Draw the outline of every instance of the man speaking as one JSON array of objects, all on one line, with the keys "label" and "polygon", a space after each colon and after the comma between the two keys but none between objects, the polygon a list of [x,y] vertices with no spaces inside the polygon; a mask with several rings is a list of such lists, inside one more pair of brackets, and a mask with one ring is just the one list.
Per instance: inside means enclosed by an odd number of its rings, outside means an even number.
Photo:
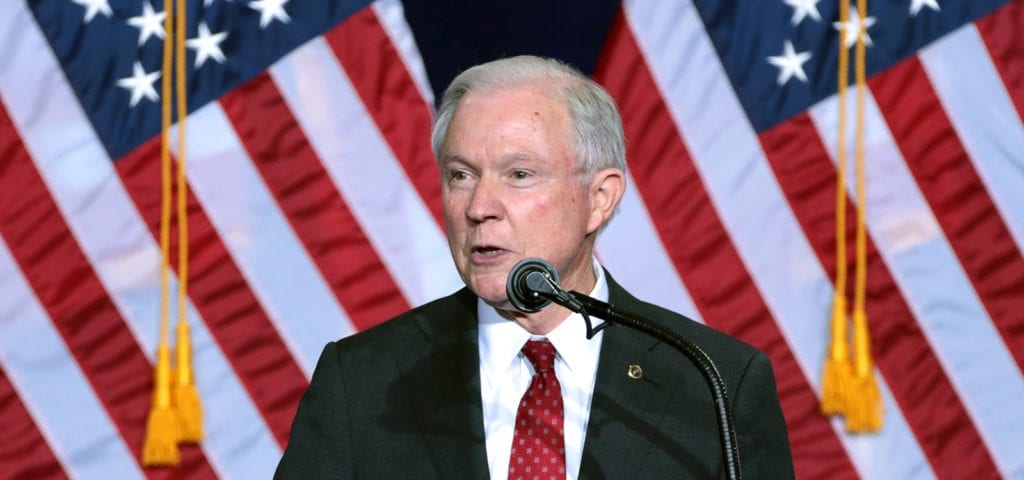
[{"label": "man speaking", "polygon": [[626,187],[624,142],[621,121],[613,100],[593,80],[557,61],[524,55],[476,66],[460,74],[446,90],[433,127],[432,142],[441,173],[444,214],[451,255],[467,288],[407,312],[376,327],[327,345],[299,406],[288,445],[276,473],[277,478],[604,479],[717,478],[725,474],[713,400],[701,372],[676,350],[641,333],[613,324],[587,340],[583,318],[555,304],[529,315],[514,309],[505,293],[509,270],[524,257],[540,257],[555,266],[564,289],[578,291],[663,324],[692,340],[712,357],[726,385],[734,417],[742,472],[749,478],[791,478],[794,470],[769,358],[752,347],[680,315],[637,300],[614,281],[592,255],[597,234],[614,213]]}]

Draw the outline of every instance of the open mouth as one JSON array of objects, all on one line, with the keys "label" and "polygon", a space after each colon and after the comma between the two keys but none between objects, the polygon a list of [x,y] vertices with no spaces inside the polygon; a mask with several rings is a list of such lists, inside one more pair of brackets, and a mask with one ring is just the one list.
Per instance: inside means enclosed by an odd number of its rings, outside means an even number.
[{"label": "open mouth", "polygon": [[472,253],[478,255],[489,256],[493,256],[498,254],[502,252],[503,250],[499,248],[490,246],[478,246],[472,248]]}]

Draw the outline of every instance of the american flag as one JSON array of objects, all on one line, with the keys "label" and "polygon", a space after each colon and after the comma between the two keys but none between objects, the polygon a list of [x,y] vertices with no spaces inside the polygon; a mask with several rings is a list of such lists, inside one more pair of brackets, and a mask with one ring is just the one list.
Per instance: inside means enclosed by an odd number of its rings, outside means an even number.
[{"label": "american flag", "polygon": [[[159,329],[159,89],[163,6],[146,0],[7,0],[0,4],[0,478],[269,478],[287,441],[291,420],[323,344],[460,288],[442,228],[438,174],[427,140],[435,97],[458,70],[498,56],[528,53],[564,58],[602,82],[619,104],[626,126],[630,184],[619,214],[598,239],[598,256],[619,281],[634,293],[743,339],[768,353],[773,363],[799,478],[1024,478],[1024,0],[871,0],[865,18],[852,18],[867,34],[866,132],[868,260],[867,306],[875,365],[885,407],[884,426],[876,435],[854,435],[818,412],[835,274],[836,151],[854,146],[837,144],[838,0],[487,2],[189,0],[187,157],[191,262],[188,286],[196,382],[204,403],[206,438],[197,446],[182,446],[182,464],[174,469],[141,467],[141,451]],[[847,190],[851,213],[856,200],[852,181]]]}]

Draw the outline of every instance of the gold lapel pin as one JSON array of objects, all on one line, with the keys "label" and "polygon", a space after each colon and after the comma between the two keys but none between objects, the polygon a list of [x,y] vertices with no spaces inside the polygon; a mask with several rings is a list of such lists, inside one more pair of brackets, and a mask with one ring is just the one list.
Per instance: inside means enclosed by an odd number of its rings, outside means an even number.
[{"label": "gold lapel pin", "polygon": [[634,380],[638,380],[642,378],[643,372],[642,368],[638,365],[629,365],[627,369],[627,375]]}]

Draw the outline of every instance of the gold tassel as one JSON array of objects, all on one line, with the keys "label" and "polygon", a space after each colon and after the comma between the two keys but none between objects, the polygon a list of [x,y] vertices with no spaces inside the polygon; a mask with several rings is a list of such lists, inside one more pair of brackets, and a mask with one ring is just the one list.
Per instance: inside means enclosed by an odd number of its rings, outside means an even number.
[{"label": "gold tassel", "polygon": [[176,466],[180,461],[180,455],[177,444],[178,440],[178,418],[172,405],[170,392],[171,372],[169,349],[166,344],[161,344],[158,348],[158,360],[155,369],[155,383],[152,406],[147,421],[146,434],[144,440],[142,456],[144,466]]},{"label": "gold tassel", "polygon": [[870,342],[868,330],[866,313],[862,310],[855,310],[853,315],[854,321],[854,355],[855,359],[853,384],[857,394],[850,399],[846,415],[846,429],[852,433],[875,432],[881,428],[883,420],[883,406],[879,389],[873,370],[873,364],[870,353]]},{"label": "gold tassel", "polygon": [[822,389],[821,412],[826,415],[838,415],[846,412],[848,399],[851,395],[852,379],[848,349],[846,307],[845,295],[837,292],[833,304],[833,313],[831,325],[832,335],[829,356],[824,366]]},{"label": "gold tassel", "polygon": [[194,383],[189,330],[187,319],[187,297],[189,273],[188,247],[189,243],[187,207],[186,146],[187,97],[185,59],[185,33],[186,5],[184,0],[177,0],[177,29],[175,41],[176,53],[176,77],[178,124],[177,207],[178,216],[179,252],[178,271],[179,275],[178,306],[179,319],[177,329],[177,372],[174,393],[175,403],[180,421],[179,442],[196,443],[202,440],[204,434],[202,422],[203,413],[199,393]]},{"label": "gold tassel", "polygon": [[202,440],[204,434],[202,422],[202,407],[198,391],[194,383],[191,365],[191,351],[188,326],[186,322],[179,322],[177,332],[178,337],[177,352],[177,368],[174,392],[174,398],[180,424],[179,442],[196,443]]},{"label": "gold tassel", "polygon": [[[154,377],[154,389],[151,409],[147,421],[146,432],[143,444],[142,459],[144,466],[174,466],[180,462],[180,455],[177,444],[179,419],[173,407],[171,395],[171,374],[170,354],[167,340],[169,319],[169,246],[171,202],[170,157],[167,142],[169,133],[170,117],[170,76],[171,44],[165,42],[162,74],[161,151],[161,211],[160,234],[161,257],[160,274],[161,287],[160,306],[160,333]],[[170,0],[165,0],[165,11],[169,12],[164,21],[164,30],[170,33],[172,17],[170,13]]]},{"label": "gold tassel", "polygon": [[[824,366],[822,382],[822,395],[820,410],[825,415],[841,415],[845,413],[847,400],[851,394],[852,384],[847,333],[847,307],[846,296],[847,274],[846,225],[846,105],[849,55],[842,37],[847,33],[840,29],[838,60],[837,94],[839,98],[837,168],[835,207],[836,263],[835,286],[831,323],[831,339],[828,356]],[[849,16],[849,4],[844,0],[840,1],[839,22],[846,26]]]},{"label": "gold tassel", "polygon": [[[866,210],[867,210],[865,143],[865,134],[866,48],[864,40],[864,32],[860,31],[857,38],[856,49],[856,64],[857,104],[855,133],[856,137],[856,185],[858,202],[856,240],[856,269],[854,309],[853,314],[854,373],[853,391],[857,393],[849,399],[846,414],[847,430],[852,433],[874,432],[881,428],[883,417],[883,407],[877,382],[875,378],[870,346],[870,337],[866,312],[867,254]],[[858,0],[858,11],[861,22],[867,17],[867,0]],[[863,23],[858,26],[863,30]]]},{"label": "gold tassel", "polygon": [[[188,236],[186,212],[187,193],[184,170],[186,102],[185,71],[185,37],[184,30],[186,18],[185,1],[177,0],[176,11],[172,6],[172,0],[164,0],[164,11],[168,13],[163,21],[167,37],[164,45],[162,70],[161,153],[161,211],[160,234],[161,257],[160,342],[158,346],[152,409],[149,414],[142,455],[144,466],[177,466],[180,461],[179,442],[198,442],[203,437],[201,404],[193,379],[190,342],[187,321]],[[178,134],[178,147],[181,157],[177,171],[178,197],[179,256],[178,315],[177,372],[172,372],[168,342],[170,307],[170,269],[171,179],[170,129],[172,118],[171,97],[172,60],[176,60],[175,67],[179,129]]]}]

